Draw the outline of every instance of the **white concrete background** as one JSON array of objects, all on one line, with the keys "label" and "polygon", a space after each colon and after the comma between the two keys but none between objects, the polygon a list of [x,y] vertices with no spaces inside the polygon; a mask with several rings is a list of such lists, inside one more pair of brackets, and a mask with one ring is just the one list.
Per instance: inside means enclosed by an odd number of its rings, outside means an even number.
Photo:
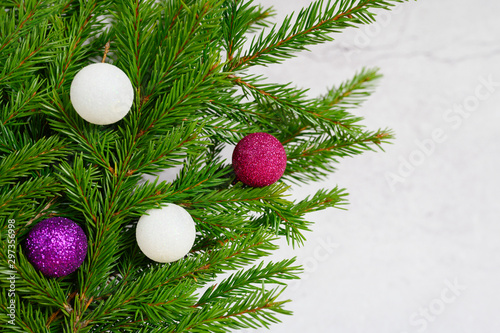
[{"label": "white concrete background", "polygon": [[[303,280],[292,283],[284,296],[293,300],[288,306],[295,315],[281,317],[284,323],[271,326],[271,332],[409,333],[418,332],[454,333],[467,332],[500,333],[500,179],[499,175],[500,153],[499,139],[500,113],[500,2],[492,0],[421,0],[401,5],[395,13],[383,16],[383,20],[368,27],[347,30],[333,43],[316,47],[281,66],[273,66],[259,70],[276,82],[293,82],[298,86],[310,89],[312,97],[324,93],[327,87],[349,78],[362,67],[380,67],[384,77],[374,95],[355,113],[365,117],[364,124],[371,129],[391,127],[397,134],[394,144],[385,146],[386,153],[369,153],[341,161],[337,171],[327,181],[303,188],[294,195],[299,198],[320,188],[337,185],[348,188],[350,204],[347,212],[333,209],[310,215],[316,223],[304,247],[294,250],[284,245],[275,259],[296,256],[306,269]],[[274,5],[279,12],[279,18],[308,4],[309,0],[260,1],[266,5]],[[426,155],[416,142],[430,142],[436,129],[441,131],[441,140],[427,146],[430,152]],[[401,176],[393,185],[386,179],[388,174]],[[498,83],[492,87],[481,84],[488,79]],[[456,112],[461,107],[468,112],[466,117]]]}]

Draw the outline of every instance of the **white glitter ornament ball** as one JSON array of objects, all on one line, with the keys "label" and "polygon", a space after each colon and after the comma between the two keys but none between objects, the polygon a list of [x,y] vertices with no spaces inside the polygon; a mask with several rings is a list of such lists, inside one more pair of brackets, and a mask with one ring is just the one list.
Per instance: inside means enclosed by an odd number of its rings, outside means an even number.
[{"label": "white glitter ornament ball", "polygon": [[115,66],[107,63],[94,63],[83,68],[77,73],[72,82],[70,90],[70,98],[74,108],[79,115],[87,121],[94,124],[103,125],[111,124],[117,122],[127,115],[132,105],[134,97],[134,93],[132,85],[128,77],[122,70]]},{"label": "white glitter ornament ball", "polygon": [[147,215],[144,215],[139,219],[136,230],[136,239],[139,247],[144,254],[149,258],[157,262],[164,263],[172,262],[180,259],[186,255],[191,249],[194,243],[196,230],[194,222],[190,214],[183,208],[174,204],[167,204],[159,209],[152,209],[147,211]]}]

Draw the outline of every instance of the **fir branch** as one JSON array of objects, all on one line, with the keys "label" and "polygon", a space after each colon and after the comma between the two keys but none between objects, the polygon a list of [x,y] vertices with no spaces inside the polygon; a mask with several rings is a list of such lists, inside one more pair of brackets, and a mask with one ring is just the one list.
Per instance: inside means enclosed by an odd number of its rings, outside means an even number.
[{"label": "fir branch", "polygon": [[330,207],[343,209],[341,208],[348,203],[346,199],[347,194],[344,189],[336,187],[329,190],[321,189],[316,192],[312,197],[308,196],[304,199],[300,201],[295,203],[293,210],[298,214],[304,214],[308,213],[322,210]]},{"label": "fir branch", "polygon": [[291,314],[291,312],[283,309],[283,305],[289,301],[276,301],[281,293],[276,289],[268,291],[262,290],[247,293],[238,297],[234,297],[231,301],[221,301],[202,308],[198,311],[182,319],[179,324],[167,328],[167,332],[227,332],[231,329],[254,328],[264,327],[269,328],[270,323],[275,323],[279,321],[274,313],[285,314]]},{"label": "fir branch", "polygon": [[[37,304],[47,306],[52,309],[59,309],[67,314],[71,311],[71,307],[66,300],[67,296],[66,291],[70,284],[66,282],[61,283],[55,280],[47,279],[31,265],[19,250],[19,245],[17,252],[14,268],[14,271],[8,269],[7,258],[6,254],[7,250],[0,252],[1,261],[0,274],[7,275],[15,273],[16,277],[16,292],[22,297],[36,302]],[[3,283],[7,283],[8,279],[2,278]]]},{"label": "fir branch", "polygon": [[[219,107],[217,105],[214,109],[215,103],[211,102],[210,105],[207,109],[207,116],[201,119],[205,124],[203,132],[215,142],[222,142],[228,144],[236,144],[246,133],[261,132],[262,129],[251,115],[241,108],[241,105],[235,106],[230,110],[218,110],[215,114],[210,111]],[[243,128],[242,124],[247,124]],[[256,112],[251,112],[252,114],[256,114]]]},{"label": "fir branch", "polygon": [[117,132],[110,128],[102,130],[100,126],[92,125],[76,114],[76,112],[70,106],[69,96],[63,94],[64,101],[54,90],[49,101],[44,101],[44,113],[49,116],[49,122],[53,130],[59,132],[61,135],[69,138],[73,144],[80,147],[79,151],[84,154],[85,158],[90,160],[94,164],[101,166],[107,172],[114,174],[114,167],[111,162],[110,149],[119,138]]},{"label": "fir branch", "polygon": [[17,131],[9,127],[4,126],[0,121],[0,151],[2,154],[2,156],[12,153],[23,148],[25,143],[32,144],[33,140],[24,136]]},{"label": "fir branch", "polygon": [[48,166],[51,163],[55,163],[56,162],[67,153],[66,143],[58,137],[54,136],[47,139],[41,139],[34,143],[24,145],[22,149],[14,152],[0,159],[0,186],[10,185],[14,184],[16,179],[25,177]]},{"label": "fir branch", "polygon": [[[263,28],[268,26],[268,21],[267,20],[273,13],[271,8],[264,9],[261,5],[252,5],[252,1],[245,2],[241,1],[228,0],[224,2],[226,8],[223,14],[222,28],[223,42],[223,46],[226,51],[226,57],[228,61],[232,61],[236,51],[241,49],[246,41],[246,34],[255,31],[258,27]],[[239,53],[235,56],[239,57]]]},{"label": "fir branch", "polygon": [[223,189],[216,191],[212,191],[205,193],[200,193],[196,196],[191,198],[186,204],[190,207],[195,208],[205,208],[209,207],[222,208],[227,207],[231,204],[234,204],[238,207],[246,206],[246,209],[261,211],[257,208],[261,207],[260,202],[275,201],[279,202],[283,200],[282,198],[289,187],[281,183],[276,183],[264,188],[250,188],[239,186],[235,186],[229,189]]},{"label": "fir branch", "polygon": [[151,58],[155,56],[153,49],[155,34],[150,33],[157,25],[158,17],[160,12],[158,4],[150,0],[144,1],[134,0],[136,1],[115,2],[113,10],[111,12],[114,17],[114,24],[115,42],[118,48],[116,52],[120,55],[118,65],[123,68],[131,79],[137,92],[140,93],[143,82],[148,71],[148,65],[152,62]]},{"label": "fir branch", "polygon": [[207,133],[213,142],[223,142],[231,144],[237,143],[246,133],[262,131],[260,121],[265,121],[269,118],[265,111],[258,108],[252,103],[245,101],[245,96],[242,95],[237,87],[228,80],[224,73],[221,78],[213,83],[217,92],[217,98],[212,98],[203,104],[205,115],[200,119],[204,124],[204,132]]},{"label": "fir branch", "polygon": [[50,26],[47,22],[47,17],[56,14],[60,8],[60,4],[49,4],[45,1],[30,1],[15,9],[0,11],[0,31],[2,31],[0,38],[0,61],[3,65],[0,74],[0,85],[6,81],[15,86],[18,83],[28,79],[35,71],[41,67],[40,64],[46,61],[51,61],[50,56],[45,52],[52,48],[56,48],[59,46],[51,39]]},{"label": "fir branch", "polygon": [[284,236],[289,244],[293,247],[302,245],[305,240],[304,232],[310,231],[309,225],[312,223],[303,219],[302,214],[298,214],[293,209],[293,202],[275,203],[268,202],[268,204],[261,215],[252,219],[249,224],[250,228],[263,227],[268,229],[278,236]]},{"label": "fir branch", "polygon": [[141,217],[147,210],[157,206],[160,202],[164,202],[172,193],[170,185],[165,182],[158,184],[156,180],[153,182],[146,182],[146,183],[136,187],[133,194],[127,197],[125,197],[120,209],[113,213],[113,216],[118,218],[133,217]]},{"label": "fir branch", "polygon": [[286,285],[283,280],[298,279],[297,275],[300,270],[298,266],[291,266],[295,262],[294,258],[274,263],[270,261],[265,267],[263,262],[259,263],[258,265],[246,270],[241,270],[225,279],[218,284],[208,288],[198,301],[195,307],[201,307],[208,303],[212,303],[217,299],[230,299],[233,297],[237,297],[243,293],[251,291],[260,290],[263,284],[273,284]]},{"label": "fir branch", "polygon": [[[165,132],[165,135],[148,141],[147,146],[135,148],[131,149],[123,146],[119,141],[116,142],[117,152],[121,152],[122,156],[126,155],[127,149],[134,152],[135,158],[128,163],[120,164],[116,171],[117,173],[124,172],[128,177],[136,173],[153,175],[167,169],[181,164],[188,154],[194,154],[201,153],[203,145],[207,142],[200,137],[200,133],[203,127],[194,122],[186,126],[182,125]],[[124,132],[121,136],[128,137]],[[163,137],[169,137],[168,141]],[[116,160],[114,164],[118,164]]]},{"label": "fir branch", "polygon": [[27,221],[36,210],[36,204],[48,197],[52,197],[60,193],[63,189],[60,183],[50,176],[34,178],[15,185],[11,188],[4,186],[0,194],[0,216],[4,218],[11,216],[11,218],[15,217],[19,220]]},{"label": "fir branch", "polygon": [[[285,172],[284,178],[293,181],[305,182],[314,181],[323,178],[335,170],[334,164],[338,162],[338,158],[341,158],[360,154],[367,150],[374,150],[373,144],[380,149],[382,143],[387,143],[392,137],[391,131],[387,130],[379,130],[375,132],[363,132],[355,136],[345,135],[338,136],[324,135],[316,137],[314,141],[301,143],[293,146],[286,146],[288,163]],[[311,163],[315,165],[315,168],[310,168]]]},{"label": "fir branch", "polygon": [[[159,42],[159,47],[154,50],[151,46],[149,54],[154,55],[154,60],[149,58],[149,63],[144,63],[150,70],[147,82],[142,82],[144,89],[144,97],[140,97],[139,114],[146,103],[170,90],[172,85],[179,76],[192,73],[191,64],[196,64],[210,49],[214,48],[212,37],[217,33],[216,22],[220,13],[220,8],[215,4],[220,0],[208,0],[206,1],[197,1],[187,7],[178,2],[168,2],[164,4],[165,16],[161,18],[159,23],[156,27],[159,36],[165,36]],[[122,50],[127,53],[127,46]],[[119,42],[125,45],[126,40]],[[159,7],[158,13],[162,12]]]},{"label": "fir branch", "polygon": [[4,332],[35,333],[40,332],[40,328],[44,326],[44,321],[48,311],[40,311],[34,304],[27,302],[20,302],[21,298],[17,298],[16,301],[21,303],[18,310],[25,315],[21,317],[17,315],[15,321],[11,321],[13,320],[5,314],[8,313],[6,305],[8,303],[1,303],[0,308],[3,311],[0,315],[0,329]]},{"label": "fir branch", "polygon": [[100,187],[98,180],[99,171],[93,167],[84,167],[84,163],[81,155],[75,158],[71,167],[67,162],[62,162],[58,167],[59,172],[58,176],[63,186],[64,184],[66,195],[73,203],[72,207],[86,216],[86,220],[96,226],[97,221],[101,211],[102,193],[99,191]]},{"label": "fir branch", "polygon": [[29,86],[21,87],[16,93],[12,92],[6,104],[2,107],[0,107],[0,118],[4,125],[11,124],[18,126],[22,124],[17,122],[18,119],[28,116],[34,112],[40,101],[37,94],[43,83],[38,80],[38,78],[34,78]]},{"label": "fir branch", "polygon": [[[82,320],[88,325],[98,325],[103,329],[110,329],[118,327],[132,327],[139,322],[146,321],[153,325],[160,323],[168,323],[176,321],[179,312],[186,312],[190,307],[193,301],[192,293],[194,292],[195,288],[192,282],[188,281],[167,285],[162,288],[157,288],[153,291],[148,293],[141,292],[142,289],[149,287],[151,283],[150,276],[144,275],[144,277],[135,281],[133,288],[128,287],[121,292],[114,293],[107,298],[106,302],[102,302],[87,316]],[[134,322],[131,321],[131,314],[137,313]],[[138,293],[141,295],[133,295],[129,292]],[[128,311],[122,311],[126,307]]]},{"label": "fir branch", "polygon": [[89,233],[89,251],[87,255],[88,259],[84,261],[78,272],[78,278],[79,284],[77,287],[77,296],[74,301],[74,310],[71,314],[68,324],[72,326],[73,330],[77,331],[87,326],[88,324],[85,319],[87,311],[94,301],[95,296],[102,287],[102,277],[108,275],[112,270],[121,254],[122,240],[118,224],[112,225],[107,225],[106,221],[98,216],[95,231]]},{"label": "fir branch", "polygon": [[[52,66],[50,76],[54,89],[59,91],[65,85],[69,87],[68,77],[72,78],[81,67],[83,59],[85,59],[86,53],[89,52],[89,48],[92,44],[85,47],[83,43],[96,36],[99,31],[99,27],[103,28],[103,18],[98,15],[103,12],[108,4],[105,2],[95,0],[91,0],[83,3],[83,6],[78,6],[78,12],[73,16],[73,20],[69,20],[67,36],[62,35],[58,38],[64,42],[65,47],[55,60],[55,66]],[[54,17],[56,24],[64,24],[60,18]]]},{"label": "fir branch", "polygon": [[306,97],[307,91],[290,87],[290,84],[260,84],[261,77],[249,76],[243,78],[232,75],[228,76],[238,85],[243,88],[244,92],[254,98],[256,103],[261,106],[274,111],[278,117],[269,121],[275,128],[277,123],[293,123],[298,121],[310,127],[337,130],[358,132],[360,127],[355,124],[360,118],[350,117],[344,113],[332,112],[331,107],[314,99],[310,99]]},{"label": "fir branch", "polygon": [[203,161],[205,157],[201,156],[197,158],[188,159],[172,184],[173,191],[170,199],[174,202],[178,202],[183,199],[186,201],[197,193],[209,192],[209,191],[222,185],[228,183],[226,178],[232,171],[231,167],[225,165],[221,162],[208,164],[204,164]]},{"label": "fir branch", "polygon": [[214,95],[212,77],[219,72],[220,66],[214,65],[216,58],[214,57],[201,62],[196,63],[196,70],[179,76],[173,83],[167,95],[158,98],[151,112],[143,116],[139,124],[139,129],[136,139],[148,133],[159,134],[164,134],[160,130],[182,122],[196,120],[197,116],[193,117],[194,112],[198,111]]},{"label": "fir branch", "polygon": [[197,225],[197,230],[205,240],[210,239],[212,242],[230,239],[242,234],[244,232],[249,232],[247,220],[250,217],[248,213],[241,213],[240,209],[229,207],[222,209],[213,209],[209,208],[201,210],[190,210],[190,212]]},{"label": "fir branch", "polygon": [[0,75],[0,84],[4,84],[8,83],[15,86],[27,80],[39,70],[43,67],[39,64],[50,60],[49,56],[44,51],[52,47],[58,47],[53,42],[49,33],[47,33],[47,25],[35,28],[32,33],[20,46],[5,62]]},{"label": "fir branch", "polygon": [[[262,5],[252,6],[251,10],[246,11],[251,18],[247,18],[247,24],[248,28],[247,33],[253,33],[257,31],[262,28],[268,28],[271,24],[270,19],[276,15],[274,8],[270,7],[263,7]],[[248,1],[251,3],[253,1]]]},{"label": "fir branch", "polygon": [[[231,307],[224,316],[216,319],[222,319],[225,325],[229,324],[229,327],[236,322],[242,326],[239,327],[247,327],[254,328],[265,327],[269,329],[271,323],[276,323],[281,322],[272,312],[291,315],[291,311],[283,309],[283,305],[289,302],[289,300],[281,301],[276,301],[284,289],[274,289],[269,291],[263,290],[236,298],[236,301]],[[231,323],[225,320],[230,318],[233,323]]]},{"label": "fir branch", "polygon": [[55,198],[50,199],[46,205],[33,217],[26,223],[27,226],[44,216],[49,215],[48,211],[55,202],[57,198],[58,197],[53,197]]},{"label": "fir branch", "polygon": [[337,33],[346,28],[373,22],[375,15],[371,10],[376,9],[388,9],[402,0],[351,0],[329,1],[325,4],[324,0],[317,0],[298,13],[294,22],[293,14],[286,17],[280,27],[274,25],[269,33],[263,32],[253,39],[248,52],[243,56],[231,63],[231,71],[238,70],[254,65],[265,65],[271,63],[275,63],[294,56],[293,52],[307,50],[307,46],[322,43],[333,40],[332,33]]},{"label": "fir branch", "polygon": [[[342,83],[337,87],[333,87],[323,96],[319,97],[319,103],[326,107],[318,108],[317,113],[324,117],[339,119],[349,119],[352,125],[362,120],[362,117],[355,117],[348,113],[348,109],[359,107],[373,91],[376,81],[382,76],[378,73],[378,69],[363,69],[357,73],[353,78]],[[286,144],[292,142],[309,141],[311,133],[316,133],[309,124],[299,124],[292,128],[296,129],[289,135],[283,137],[283,143]]]},{"label": "fir branch", "polygon": [[[199,285],[217,273],[230,269],[237,269],[256,259],[268,254],[276,246],[270,243],[272,239],[261,231],[248,237],[221,244],[207,252],[194,257],[189,257],[181,261],[165,265],[155,265],[151,267],[143,267],[144,271],[140,270],[124,275],[114,283],[108,285],[100,291],[101,296],[95,299],[99,304],[95,314],[96,318],[100,317],[99,313],[115,313],[119,309],[125,309],[127,304],[141,303],[141,300],[149,299],[167,286],[174,288],[181,283],[185,291],[185,297],[189,297],[195,289],[189,289],[188,285],[194,282]],[[135,257],[126,257],[121,260],[120,266],[138,266],[128,264],[128,260],[135,260]],[[177,318],[171,318],[164,326],[171,326]],[[195,302],[195,299],[190,299],[190,309]],[[130,313],[127,321],[130,323],[132,318]]]},{"label": "fir branch", "polygon": [[252,188],[250,189],[237,185],[229,189],[214,190],[206,193],[201,193],[191,199],[183,204],[190,208],[190,213],[198,222],[200,232],[206,236],[215,239],[234,237],[239,234],[259,230],[263,225],[250,225],[246,220],[251,219],[253,215],[266,213],[268,206],[276,205],[281,202],[286,202],[282,198],[288,187],[282,183],[278,183],[265,188]]},{"label": "fir branch", "polygon": [[378,68],[370,69],[363,68],[363,69],[356,73],[353,78],[342,83],[338,87],[334,87],[327,92],[324,96],[320,97],[323,103],[333,108],[345,110],[358,107],[372,94],[377,82],[382,76],[379,72]]}]

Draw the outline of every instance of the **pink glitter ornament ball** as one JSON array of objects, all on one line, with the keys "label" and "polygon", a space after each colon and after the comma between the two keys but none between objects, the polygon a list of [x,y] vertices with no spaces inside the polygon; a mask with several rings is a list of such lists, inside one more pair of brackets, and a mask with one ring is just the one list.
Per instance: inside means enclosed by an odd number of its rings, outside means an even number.
[{"label": "pink glitter ornament ball", "polygon": [[61,217],[54,217],[42,221],[35,226],[28,234],[25,244],[26,256],[36,269],[40,271],[47,277],[59,277],[67,275],[75,271],[84,261],[87,251],[87,238],[82,228],[70,219]]},{"label": "pink glitter ornament ball", "polygon": [[262,187],[270,185],[279,180],[285,171],[287,159],[286,153],[280,141],[270,134],[260,132],[250,134],[246,136],[238,143],[233,152],[232,161],[234,170],[238,179],[247,185],[254,187]]}]

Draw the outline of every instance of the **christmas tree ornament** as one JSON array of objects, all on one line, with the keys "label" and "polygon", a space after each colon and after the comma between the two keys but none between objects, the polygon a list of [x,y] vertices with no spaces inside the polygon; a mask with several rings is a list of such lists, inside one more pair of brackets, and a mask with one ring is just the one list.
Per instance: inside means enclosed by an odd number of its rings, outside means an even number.
[{"label": "christmas tree ornament", "polygon": [[86,256],[87,250],[87,238],[81,227],[70,219],[61,217],[54,217],[42,221],[35,226],[29,233],[25,242],[26,256],[33,266],[40,271],[47,277],[60,277],[65,276],[75,271],[83,262]]},{"label": "christmas tree ornament", "polygon": [[263,187],[273,184],[281,178],[285,170],[287,161],[286,153],[280,141],[270,134],[260,132],[250,134],[244,137],[236,146],[233,152],[232,158],[233,168],[238,179],[247,185],[254,187]]},{"label": "christmas tree ornament", "polygon": [[144,254],[152,260],[162,263],[169,263],[180,259],[186,255],[192,247],[194,243],[196,231],[194,222],[190,214],[183,208],[174,204],[167,204],[158,209],[153,209],[149,210],[139,219],[136,230],[136,239],[139,247]]},{"label": "christmas tree ornament", "polygon": [[74,108],[79,115],[87,121],[94,124],[103,125],[111,124],[117,122],[127,115],[132,105],[134,97],[134,93],[132,85],[128,77],[122,70],[115,66],[107,63],[94,63],[83,68],[77,73],[72,82],[70,89],[70,98]]}]

